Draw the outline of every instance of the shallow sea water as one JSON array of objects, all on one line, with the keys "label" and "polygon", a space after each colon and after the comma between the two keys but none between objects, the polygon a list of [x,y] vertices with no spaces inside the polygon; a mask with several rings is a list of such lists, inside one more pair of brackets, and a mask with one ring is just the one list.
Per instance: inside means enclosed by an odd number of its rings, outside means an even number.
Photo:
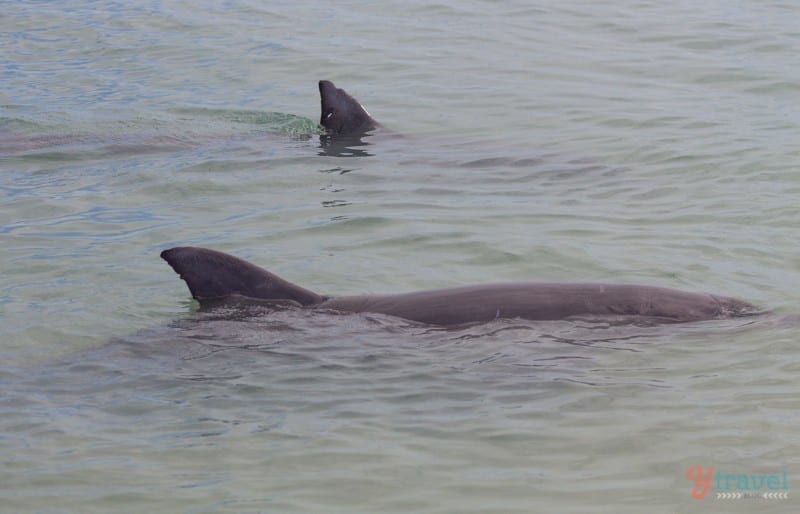
[{"label": "shallow sea water", "polygon": [[[798,7],[790,3],[517,2],[265,5],[259,1],[138,3],[6,2],[0,14],[0,267],[0,345],[0,512],[588,512],[794,512],[800,450],[798,318],[800,214],[800,88]],[[447,330],[385,317],[243,307],[196,311],[182,282],[157,254],[174,245],[201,245],[235,253],[309,289],[327,294],[383,293],[484,282],[523,280],[643,283],[741,297],[772,312],[759,317],[670,325],[627,324],[581,320],[538,323],[510,320]],[[359,99],[391,132],[368,137],[363,146],[342,148],[320,144],[318,79],[331,79]],[[789,499],[717,499],[714,481],[705,499],[693,500],[686,470],[695,464],[728,474],[787,474]]]}]

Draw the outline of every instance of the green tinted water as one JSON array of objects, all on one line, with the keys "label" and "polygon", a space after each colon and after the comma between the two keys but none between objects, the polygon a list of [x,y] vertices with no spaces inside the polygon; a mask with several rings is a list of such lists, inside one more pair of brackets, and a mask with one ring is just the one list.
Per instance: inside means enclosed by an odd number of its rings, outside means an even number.
[{"label": "green tinted water", "polygon": [[[257,2],[138,4],[7,4],[0,18],[4,85],[0,94],[0,302],[4,363],[0,368],[0,512],[600,512],[751,511],[768,500],[715,500],[716,486],[702,502],[690,498],[689,465],[745,474],[788,472],[790,496],[798,467],[796,307],[800,288],[798,142],[797,8],[789,4],[558,4],[319,5],[306,3],[269,7]],[[331,294],[407,291],[426,287],[509,280],[600,281],[654,284],[738,296],[775,312],[765,318],[658,327],[616,326],[584,322],[534,324],[506,321],[458,330],[424,328],[378,316],[250,312],[192,313],[186,286],[157,256],[163,248],[188,243],[234,252],[314,291]],[[317,80],[323,77],[347,89],[400,137],[371,138],[362,157],[346,157],[319,146]],[[793,500],[770,500],[769,509],[793,512]]]}]

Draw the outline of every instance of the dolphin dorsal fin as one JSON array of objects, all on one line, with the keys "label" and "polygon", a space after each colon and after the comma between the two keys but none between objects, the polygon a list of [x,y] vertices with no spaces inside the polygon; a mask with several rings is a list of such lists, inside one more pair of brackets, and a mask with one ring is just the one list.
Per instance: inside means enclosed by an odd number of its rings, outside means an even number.
[{"label": "dolphin dorsal fin", "polygon": [[319,89],[321,101],[321,113],[320,124],[331,133],[343,135],[355,135],[365,133],[379,126],[362,105],[344,90],[336,87],[330,80],[320,80]]},{"label": "dolphin dorsal fin", "polygon": [[236,295],[240,295],[252,298],[271,300],[292,300],[304,306],[316,305],[326,298],[313,292],[291,283],[266,270],[237,257],[210,249],[194,247],[176,247],[163,251],[160,255],[181,277],[187,284],[193,297],[199,301]]}]

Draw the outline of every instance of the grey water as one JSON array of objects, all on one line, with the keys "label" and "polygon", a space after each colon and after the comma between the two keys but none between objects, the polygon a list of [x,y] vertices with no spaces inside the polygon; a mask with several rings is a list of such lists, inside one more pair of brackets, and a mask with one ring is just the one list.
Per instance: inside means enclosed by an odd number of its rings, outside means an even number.
[{"label": "grey water", "polygon": [[[3,2],[0,14],[0,327],[0,512],[708,512],[795,512],[800,453],[798,310],[800,299],[800,127],[799,6],[790,2],[583,2],[293,3],[282,5],[253,2]],[[200,245],[235,253],[311,290],[326,294],[379,293],[512,280],[642,283],[739,297],[772,312],[765,316],[673,325],[621,324],[583,320],[537,323],[509,320],[452,329],[419,325],[385,316],[236,307],[197,312],[182,281],[157,255],[174,245]],[[324,145],[319,138],[317,80],[330,79],[349,91],[391,132],[343,149]],[[787,474],[789,499],[717,499],[713,481],[705,499],[692,499],[689,466],[747,475]]]}]

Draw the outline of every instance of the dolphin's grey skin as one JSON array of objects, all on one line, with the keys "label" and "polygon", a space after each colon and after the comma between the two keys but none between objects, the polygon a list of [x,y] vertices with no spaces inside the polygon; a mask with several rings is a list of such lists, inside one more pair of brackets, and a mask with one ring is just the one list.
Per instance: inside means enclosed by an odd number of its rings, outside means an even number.
[{"label": "dolphin's grey skin", "polygon": [[319,88],[321,103],[321,114],[320,123],[330,134],[351,135],[363,134],[380,126],[370,115],[363,106],[345,91],[335,86],[330,80],[319,80]]},{"label": "dolphin's grey skin", "polygon": [[257,299],[295,303],[299,306],[348,312],[382,313],[418,322],[437,325],[454,325],[489,321],[500,318],[519,318],[531,320],[556,320],[577,316],[593,318],[623,317],[644,318],[666,322],[686,322],[749,315],[759,312],[752,306],[737,299],[650,286],[567,283],[516,283],[477,285],[390,295],[373,295],[334,297],[323,296],[293,284],[253,264],[233,256],[210,249],[191,247],[176,247],[162,252],[161,256],[186,282],[194,298],[201,302],[239,296]]}]

